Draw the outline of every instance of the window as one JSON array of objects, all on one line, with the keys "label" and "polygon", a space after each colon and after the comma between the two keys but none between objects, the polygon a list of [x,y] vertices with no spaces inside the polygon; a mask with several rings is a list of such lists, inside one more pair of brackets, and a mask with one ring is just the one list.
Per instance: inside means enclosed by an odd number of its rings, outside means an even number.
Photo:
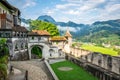
[{"label": "window", "polygon": [[19,31],[18,33],[17,31],[17,37],[21,36],[20,35]]},{"label": "window", "polygon": [[0,37],[2,37],[2,33],[0,33]]},{"label": "window", "polygon": [[112,66],[112,57],[108,57],[107,61],[108,63],[107,62],[108,68],[109,69],[111,70]]},{"label": "window", "polygon": [[50,55],[51,56],[52,56],[51,52]]},{"label": "window", "polygon": [[38,40],[41,40],[41,37],[39,37]]},{"label": "window", "polygon": [[10,33],[5,33],[5,37],[10,37]]},{"label": "window", "polygon": [[56,52],[52,49],[50,49],[49,52],[50,54],[54,54]]},{"label": "window", "polygon": [[21,45],[21,49],[23,49],[23,42]]},{"label": "window", "polygon": [[5,12],[3,9],[3,14]]},{"label": "window", "polygon": [[62,54],[62,49],[60,49],[58,51],[60,57]]},{"label": "window", "polygon": [[16,43],[15,48],[15,50],[18,50],[18,47]]},{"label": "window", "polygon": [[16,32],[13,32],[13,36],[15,37],[16,36]]},{"label": "window", "polygon": [[99,65],[103,64],[102,63],[101,59],[99,59],[98,62]]},{"label": "window", "polygon": [[2,9],[0,7],[0,13],[2,13]]},{"label": "window", "polygon": [[34,37],[32,37],[32,40],[34,40]]}]

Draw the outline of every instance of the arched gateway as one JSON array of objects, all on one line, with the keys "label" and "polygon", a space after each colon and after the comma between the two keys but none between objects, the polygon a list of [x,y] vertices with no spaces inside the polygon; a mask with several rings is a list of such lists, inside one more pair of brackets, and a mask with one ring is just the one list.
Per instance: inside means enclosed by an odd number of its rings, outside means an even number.
[{"label": "arched gateway", "polygon": [[46,58],[46,59],[50,58],[63,57],[65,57],[63,55],[59,55],[59,51],[58,47],[53,46],[49,43],[51,43],[49,39],[50,38],[50,34],[45,30],[32,30],[32,32],[29,32],[28,35],[28,50],[30,60],[31,58],[31,48],[32,50],[33,46],[37,46],[36,45],[42,49],[42,58]]},{"label": "arched gateway", "polygon": [[38,59],[42,58],[42,51],[43,53],[42,49],[43,51],[43,46],[35,45],[36,46],[32,46],[31,51],[31,59]]},{"label": "arched gateway", "polygon": [[49,57],[50,56],[49,53],[49,46],[44,43],[39,43],[35,42],[37,43],[28,43],[28,49],[29,57],[31,60],[31,55],[32,53],[31,52],[33,47],[37,45],[42,51],[42,57],[45,58]]}]

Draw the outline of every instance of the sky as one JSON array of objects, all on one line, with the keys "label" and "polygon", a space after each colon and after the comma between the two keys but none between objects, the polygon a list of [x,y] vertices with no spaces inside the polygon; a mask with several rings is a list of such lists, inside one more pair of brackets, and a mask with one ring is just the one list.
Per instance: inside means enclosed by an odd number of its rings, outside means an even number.
[{"label": "sky", "polygon": [[16,7],[20,9],[21,13],[21,17],[25,18],[26,19],[37,19],[39,16],[44,15],[48,15],[52,17],[58,22],[58,21],[62,22],[66,22],[71,21],[78,23],[91,24],[96,21],[104,21],[109,20],[120,19],[120,0],[6,0],[10,3]]}]

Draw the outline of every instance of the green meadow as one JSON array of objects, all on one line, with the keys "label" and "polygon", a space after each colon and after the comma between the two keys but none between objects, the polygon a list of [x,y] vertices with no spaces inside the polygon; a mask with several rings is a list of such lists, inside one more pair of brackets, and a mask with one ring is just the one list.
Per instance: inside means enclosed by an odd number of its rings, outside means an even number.
[{"label": "green meadow", "polygon": [[99,52],[103,54],[107,54],[113,56],[118,56],[118,52],[113,50],[114,49],[108,48],[100,47],[92,45],[86,44],[84,44],[80,47],[83,49],[88,50],[94,52]]},{"label": "green meadow", "polygon": [[[58,76],[59,80],[98,80],[98,79],[94,77],[94,76],[90,74],[86,71],[77,65],[71,62],[67,61],[61,61],[63,62],[59,62],[52,64],[51,65],[51,66],[57,76]],[[59,67],[69,67],[73,69],[69,71],[62,71],[57,68],[61,68]]]}]

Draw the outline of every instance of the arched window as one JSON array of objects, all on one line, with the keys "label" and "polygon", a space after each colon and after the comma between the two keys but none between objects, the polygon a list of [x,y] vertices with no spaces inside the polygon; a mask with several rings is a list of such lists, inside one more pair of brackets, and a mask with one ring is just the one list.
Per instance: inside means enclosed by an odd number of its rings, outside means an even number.
[{"label": "arched window", "polygon": [[63,52],[62,53],[62,49],[60,49],[58,50],[59,56],[61,56]]},{"label": "arched window", "polygon": [[108,57],[107,61],[108,63],[107,62],[108,68],[109,69],[111,70],[112,68],[112,57]]},{"label": "arched window", "polygon": [[21,45],[21,49],[23,49],[23,42]]},{"label": "arched window", "polygon": [[15,44],[15,50],[18,50],[18,46],[19,45]]},{"label": "arched window", "polygon": [[102,63],[102,58],[101,54],[99,55],[97,56],[99,56],[98,61],[98,65],[101,65]]},{"label": "arched window", "polygon": [[87,54],[85,57],[86,60],[88,60]]},{"label": "arched window", "polygon": [[50,56],[51,56],[56,52],[52,49],[49,50]]},{"label": "arched window", "polygon": [[94,54],[92,52],[91,57],[91,62],[93,62]]}]

